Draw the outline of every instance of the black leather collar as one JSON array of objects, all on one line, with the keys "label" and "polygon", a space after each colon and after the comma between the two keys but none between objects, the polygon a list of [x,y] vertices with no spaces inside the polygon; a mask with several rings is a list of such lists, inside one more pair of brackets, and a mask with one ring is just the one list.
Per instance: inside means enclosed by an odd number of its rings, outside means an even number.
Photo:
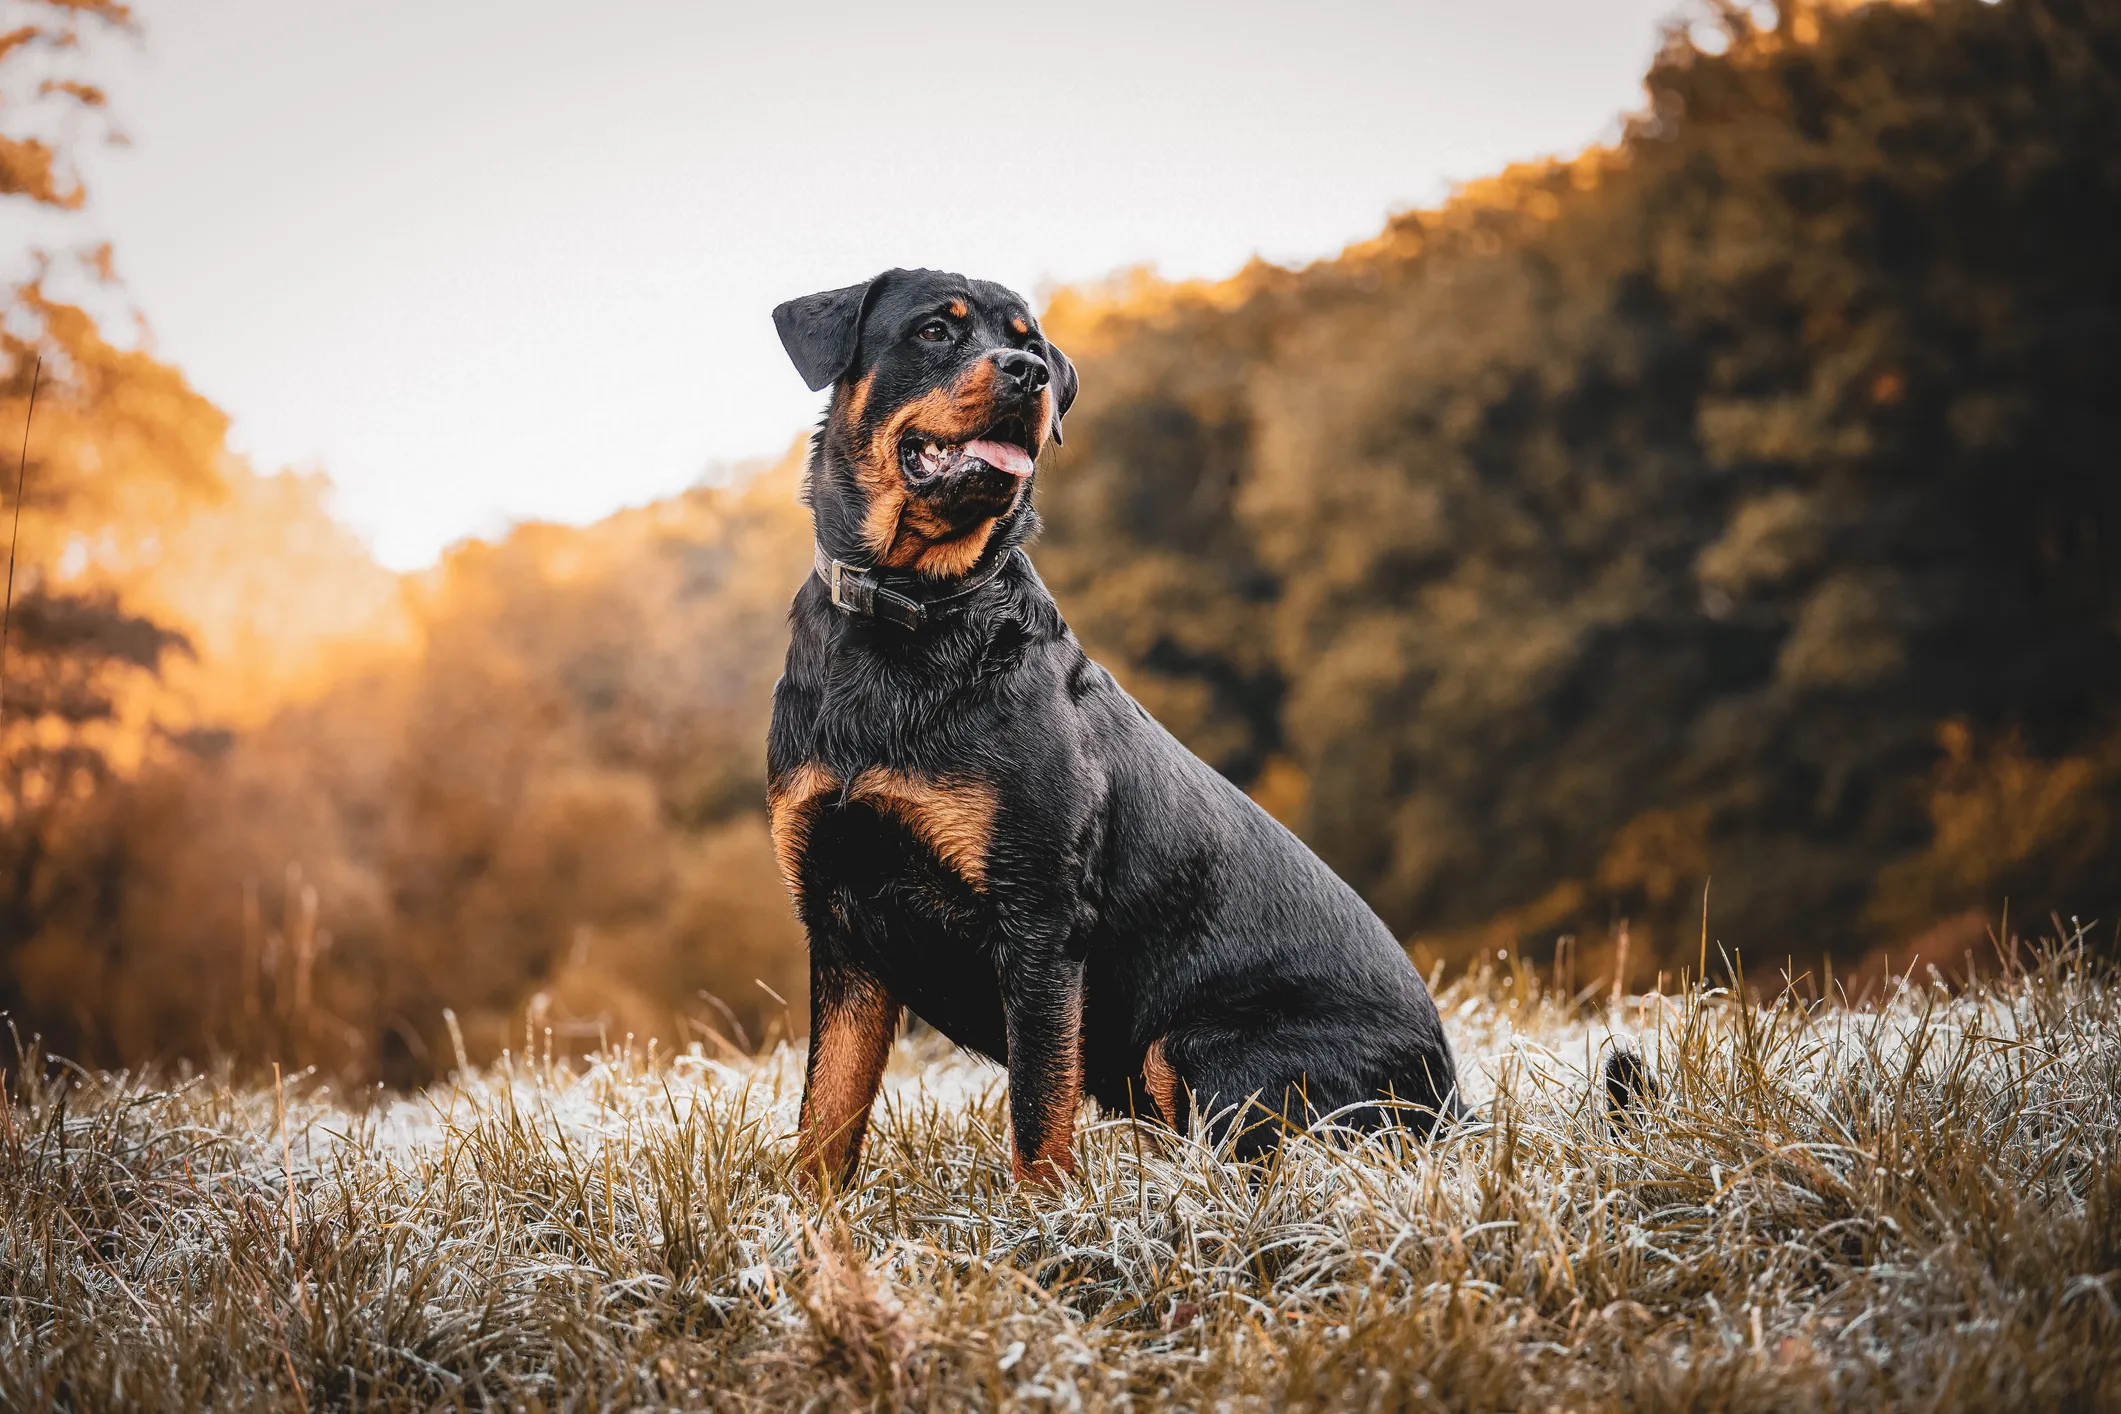
[{"label": "black leather collar", "polygon": [[928,623],[953,617],[968,607],[972,596],[999,576],[1012,560],[1023,553],[1020,547],[1012,546],[977,576],[959,581],[949,593],[933,595],[922,594],[923,582],[913,575],[893,575],[897,588],[883,582],[883,573],[829,557],[821,545],[814,547],[814,574],[821,580],[834,607],[855,617],[889,622],[912,633]]}]

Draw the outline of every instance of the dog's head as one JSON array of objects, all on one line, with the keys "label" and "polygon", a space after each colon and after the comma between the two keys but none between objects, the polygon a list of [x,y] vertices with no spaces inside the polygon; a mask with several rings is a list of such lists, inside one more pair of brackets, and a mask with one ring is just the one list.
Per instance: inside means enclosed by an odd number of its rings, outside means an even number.
[{"label": "dog's head", "polygon": [[791,300],[774,310],[774,322],[791,360],[812,390],[833,386],[832,400],[812,456],[809,493],[822,541],[835,552],[865,553],[876,564],[942,579],[971,571],[998,536],[1013,542],[1028,530],[1030,488],[1037,458],[1049,438],[1056,442],[1076,388],[1076,373],[1065,355],[1045,340],[1026,301],[1001,285],[932,270],[891,270],[865,283]]}]

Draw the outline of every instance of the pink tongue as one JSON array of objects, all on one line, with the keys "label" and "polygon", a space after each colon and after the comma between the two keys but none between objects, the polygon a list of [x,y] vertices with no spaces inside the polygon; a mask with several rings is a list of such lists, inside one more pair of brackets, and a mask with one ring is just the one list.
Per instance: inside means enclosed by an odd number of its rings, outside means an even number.
[{"label": "pink tongue", "polygon": [[1019,477],[1028,477],[1035,467],[1032,457],[1019,446],[980,438],[964,444],[963,451],[995,467]]}]

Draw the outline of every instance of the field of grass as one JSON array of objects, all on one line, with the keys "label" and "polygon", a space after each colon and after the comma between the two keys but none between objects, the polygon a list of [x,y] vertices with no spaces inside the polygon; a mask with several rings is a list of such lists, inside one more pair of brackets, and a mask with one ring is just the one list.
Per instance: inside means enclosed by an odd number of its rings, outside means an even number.
[{"label": "field of grass", "polygon": [[[90,1076],[27,1054],[15,1057],[0,1139],[0,1408],[840,1408],[2121,1409],[2121,978],[2066,946],[1971,990],[1908,984],[1870,1006],[1741,1002],[1729,993],[1558,1001],[1523,968],[1500,968],[1444,987],[1439,1000],[1486,1120],[1430,1146],[1329,1136],[1293,1140],[1270,1165],[1241,1168],[1201,1143],[1108,1115],[1085,1125],[1077,1182],[1052,1196],[1010,1187],[1001,1073],[921,1035],[898,1044],[858,1190],[822,1209],[789,1176],[801,1053],[722,1058],[628,1046],[581,1063],[520,1055],[414,1097],[343,1093],[309,1077],[242,1087],[222,1077]],[[1586,1078],[1615,1033],[1635,1037],[1663,1087],[1654,1109],[1631,1128],[1605,1122]]]}]

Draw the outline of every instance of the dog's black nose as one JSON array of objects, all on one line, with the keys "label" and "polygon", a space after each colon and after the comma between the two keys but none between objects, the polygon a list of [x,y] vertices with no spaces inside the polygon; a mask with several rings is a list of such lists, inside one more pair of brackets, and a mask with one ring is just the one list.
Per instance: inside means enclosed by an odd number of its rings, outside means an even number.
[{"label": "dog's black nose", "polygon": [[995,356],[994,362],[998,374],[1006,380],[1012,380],[1021,394],[1027,396],[1035,394],[1050,382],[1050,370],[1047,364],[1036,355],[1020,350],[1005,350]]}]

